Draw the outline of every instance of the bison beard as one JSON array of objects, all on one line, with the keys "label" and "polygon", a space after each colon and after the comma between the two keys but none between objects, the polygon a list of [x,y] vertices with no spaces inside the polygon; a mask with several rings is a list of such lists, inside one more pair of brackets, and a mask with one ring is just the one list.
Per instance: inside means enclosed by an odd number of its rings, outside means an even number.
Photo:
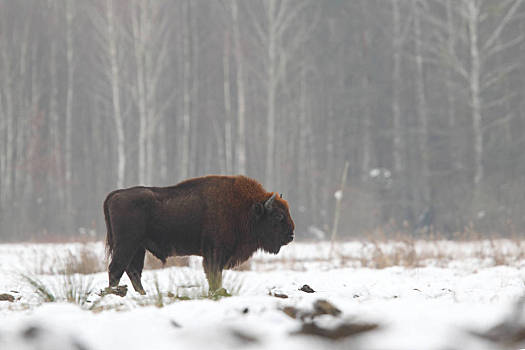
[{"label": "bison beard", "polygon": [[222,286],[222,269],[231,268],[245,261],[259,248],[277,255],[282,246],[287,244],[293,240],[294,224],[290,215],[287,202],[274,193],[266,192],[257,181],[243,176],[208,176],[188,180],[171,187],[137,187],[112,191],[104,200],[104,212],[107,229],[106,247],[111,260],[108,271],[110,288],[117,287],[124,272],[128,275],[135,290],[141,294],[145,294],[141,279],[146,249],[163,262],[170,256],[198,255],[203,257],[203,265],[211,292],[218,289]]}]

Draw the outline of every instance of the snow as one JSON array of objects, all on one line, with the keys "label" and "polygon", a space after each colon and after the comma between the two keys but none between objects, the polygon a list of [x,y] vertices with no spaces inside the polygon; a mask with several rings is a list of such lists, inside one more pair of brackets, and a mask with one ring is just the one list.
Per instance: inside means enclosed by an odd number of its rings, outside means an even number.
[{"label": "snow", "polygon": [[[417,266],[392,266],[381,269],[363,267],[363,259],[373,260],[373,253],[380,249],[386,254],[397,251],[404,243],[398,242],[377,243],[374,248],[370,242],[349,242],[338,245],[337,254],[329,259],[329,243],[307,244],[292,243],[275,256],[257,252],[248,271],[225,271],[223,286],[234,295],[216,301],[204,298],[207,286],[199,258],[192,258],[189,266],[144,271],[143,283],[149,295],[140,296],[130,288],[127,297],[90,295],[89,302],[82,306],[63,302],[43,303],[20,277],[20,271],[52,271],[52,265],[60,264],[61,258],[86,247],[79,244],[45,245],[0,245],[0,293],[10,292],[21,299],[13,303],[0,301],[0,349],[167,349],[182,348],[245,349],[320,349],[331,348],[378,349],[501,349],[505,348],[470,335],[471,331],[483,332],[505,319],[515,307],[515,302],[525,294],[525,262],[521,256],[522,243],[505,240],[458,243],[445,241],[416,243],[413,249],[423,258]],[[334,327],[343,322],[379,323],[380,329],[338,341],[307,335],[292,335],[301,328],[301,321],[288,316],[281,310],[288,305],[303,310],[312,310],[314,301],[326,299],[342,311],[341,316],[320,315],[315,322],[326,327]],[[79,279],[90,280],[96,291],[107,285],[107,273],[101,272],[86,276],[74,275]],[[59,290],[64,276],[40,273],[34,276]],[[503,265],[495,264],[495,250],[516,258]],[[155,283],[164,294],[164,307],[154,307]],[[88,246],[103,259],[104,253],[102,243],[93,243]],[[306,293],[298,289],[306,283],[316,292]],[[193,299],[179,300],[166,296],[167,292]],[[27,337],[29,327],[37,328],[36,336]],[[281,299],[269,294],[285,294],[289,298]],[[120,283],[131,285],[125,276]],[[101,307],[88,310],[94,304]]]}]

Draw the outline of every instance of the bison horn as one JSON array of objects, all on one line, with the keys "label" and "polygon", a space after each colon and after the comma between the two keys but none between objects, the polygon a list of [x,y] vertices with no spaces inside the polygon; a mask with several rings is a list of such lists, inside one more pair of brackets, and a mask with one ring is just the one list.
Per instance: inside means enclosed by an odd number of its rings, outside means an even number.
[{"label": "bison horn", "polygon": [[274,200],[276,196],[276,193],[275,193],[265,202],[264,207],[265,205],[265,209],[270,210],[272,209],[272,205]]}]

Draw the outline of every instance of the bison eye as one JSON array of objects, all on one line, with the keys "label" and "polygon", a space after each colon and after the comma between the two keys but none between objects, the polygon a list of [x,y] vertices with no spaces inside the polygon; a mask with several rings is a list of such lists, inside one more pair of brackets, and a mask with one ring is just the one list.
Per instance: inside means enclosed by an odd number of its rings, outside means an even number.
[{"label": "bison eye", "polygon": [[275,217],[278,221],[283,221],[284,218],[283,214],[279,213],[277,213],[276,212]]}]

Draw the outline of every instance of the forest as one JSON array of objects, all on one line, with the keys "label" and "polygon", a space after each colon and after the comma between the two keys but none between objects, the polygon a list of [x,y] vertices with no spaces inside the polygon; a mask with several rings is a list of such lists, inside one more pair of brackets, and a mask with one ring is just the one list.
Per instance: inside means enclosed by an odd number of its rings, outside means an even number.
[{"label": "forest", "polygon": [[339,237],[360,237],[378,230],[388,235],[401,232],[422,237],[436,233],[448,238],[462,232],[508,236],[520,235],[525,224],[525,8],[524,0],[277,0],[251,1],[229,0],[0,0],[0,240],[8,241],[85,236],[103,237],[105,233],[102,206],[105,196],[114,189],[138,185],[169,186],[187,178],[209,174],[244,174],[260,181],[267,190],[281,193],[289,203],[299,239],[328,237],[334,225],[335,208],[340,207]]}]

